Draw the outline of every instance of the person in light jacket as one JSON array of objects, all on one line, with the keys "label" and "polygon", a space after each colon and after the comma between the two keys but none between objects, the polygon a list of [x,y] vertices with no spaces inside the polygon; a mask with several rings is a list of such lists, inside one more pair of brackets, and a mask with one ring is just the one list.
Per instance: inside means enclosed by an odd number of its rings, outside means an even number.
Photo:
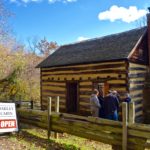
[{"label": "person in light jacket", "polygon": [[99,96],[99,91],[96,89],[95,88],[90,98],[91,112],[91,113],[93,117],[98,117],[99,115],[99,110],[101,107],[100,102],[99,104],[98,94]]}]

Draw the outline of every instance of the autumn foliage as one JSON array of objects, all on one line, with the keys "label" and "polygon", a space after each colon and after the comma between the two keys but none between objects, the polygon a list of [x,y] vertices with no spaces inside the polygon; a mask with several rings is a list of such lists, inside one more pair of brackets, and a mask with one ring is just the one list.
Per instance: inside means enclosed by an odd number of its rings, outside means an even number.
[{"label": "autumn foliage", "polygon": [[4,2],[3,4],[1,0],[0,5],[0,23],[2,22],[6,23],[2,25],[0,25],[0,34],[4,36],[0,36],[0,99],[1,101],[12,100],[30,100],[39,101],[40,99],[40,70],[34,67],[39,63],[52,52],[57,48],[57,43],[55,42],[48,42],[45,37],[41,40],[40,40],[34,45],[37,50],[39,50],[39,52],[34,51],[34,52],[29,48],[27,48],[16,41],[14,36],[9,32],[8,31],[8,26],[6,25],[8,15],[9,15],[8,11],[7,11],[4,6]]}]

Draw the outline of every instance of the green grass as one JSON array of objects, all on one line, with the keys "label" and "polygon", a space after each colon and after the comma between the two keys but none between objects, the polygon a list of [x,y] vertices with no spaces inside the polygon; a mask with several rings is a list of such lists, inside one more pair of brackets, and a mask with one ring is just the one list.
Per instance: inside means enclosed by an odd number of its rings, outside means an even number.
[{"label": "green grass", "polygon": [[82,138],[66,134],[59,134],[59,138],[57,139],[55,139],[53,133],[49,140],[47,140],[47,131],[42,129],[27,125],[23,125],[21,130],[20,133],[11,136],[11,140],[14,141],[18,142],[18,143],[23,145],[26,147],[23,149],[34,150],[73,150],[110,150],[112,149],[110,145],[102,144],[104,143],[97,142]]}]

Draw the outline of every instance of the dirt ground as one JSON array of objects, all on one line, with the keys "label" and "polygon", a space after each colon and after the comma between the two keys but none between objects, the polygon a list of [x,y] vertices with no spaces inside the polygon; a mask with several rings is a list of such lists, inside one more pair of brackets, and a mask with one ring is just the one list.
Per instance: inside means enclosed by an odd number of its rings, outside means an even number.
[{"label": "dirt ground", "polygon": [[25,145],[18,143],[17,143],[14,141],[10,140],[10,139],[9,135],[4,135],[6,136],[0,136],[0,150],[21,150],[26,148]]}]

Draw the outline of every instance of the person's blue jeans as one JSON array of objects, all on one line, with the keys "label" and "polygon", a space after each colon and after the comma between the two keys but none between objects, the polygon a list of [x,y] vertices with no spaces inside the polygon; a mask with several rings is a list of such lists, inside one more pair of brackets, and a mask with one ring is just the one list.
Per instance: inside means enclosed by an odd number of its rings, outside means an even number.
[{"label": "person's blue jeans", "polygon": [[114,111],[114,113],[106,116],[105,118],[108,119],[118,121],[118,115],[117,111],[118,110]]}]

